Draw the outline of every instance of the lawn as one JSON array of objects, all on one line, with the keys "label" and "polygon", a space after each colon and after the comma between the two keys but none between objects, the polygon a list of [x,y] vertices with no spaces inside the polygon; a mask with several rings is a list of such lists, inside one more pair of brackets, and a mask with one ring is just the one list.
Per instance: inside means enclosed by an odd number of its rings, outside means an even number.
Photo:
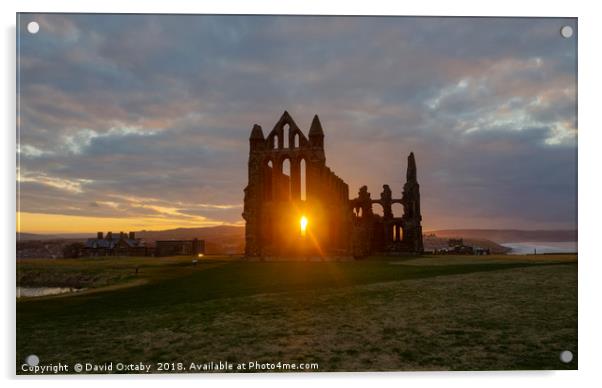
[{"label": "lawn", "polygon": [[[17,262],[18,281],[23,285],[42,285],[37,279],[45,279],[46,285],[86,287],[86,291],[67,296],[20,299],[17,303],[17,371],[27,355],[37,354],[42,363],[168,362],[199,363],[226,361],[236,363],[259,362],[318,363],[320,371],[561,369],[577,369],[577,255],[538,255],[534,256],[446,256],[395,258],[382,257],[350,262],[249,262],[228,258],[203,259],[193,266],[189,258],[149,258],[66,260],[30,260]],[[562,350],[571,350],[576,358],[569,364],[560,363],[559,355]]]}]

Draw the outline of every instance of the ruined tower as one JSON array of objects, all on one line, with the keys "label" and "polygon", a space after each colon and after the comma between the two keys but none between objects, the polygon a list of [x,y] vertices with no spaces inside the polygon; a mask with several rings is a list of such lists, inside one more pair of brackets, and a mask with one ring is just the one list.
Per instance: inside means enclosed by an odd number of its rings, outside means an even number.
[{"label": "ruined tower", "polygon": [[348,240],[346,236],[351,225],[351,214],[348,206],[349,190],[347,184],[327,167],[324,149],[324,132],[318,116],[314,115],[307,138],[289,114],[286,110],[266,138],[260,126],[255,124],[251,132],[248,168],[248,184],[245,189],[244,210],[243,217],[246,222],[246,256],[253,257],[334,255],[348,252]]},{"label": "ruined tower", "polygon": [[420,196],[419,185],[417,181],[417,171],[415,159],[413,152],[408,157],[407,171],[406,176],[406,183],[404,184],[401,203],[404,209],[404,213],[402,217],[403,239],[403,245],[406,250],[414,252],[421,252],[425,249],[423,247],[422,230],[421,223],[422,219],[420,207]]}]

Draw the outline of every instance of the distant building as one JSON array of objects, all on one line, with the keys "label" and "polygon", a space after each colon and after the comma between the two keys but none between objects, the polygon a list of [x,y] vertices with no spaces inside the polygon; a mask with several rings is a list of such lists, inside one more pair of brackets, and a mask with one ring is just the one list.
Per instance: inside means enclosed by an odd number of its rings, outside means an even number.
[{"label": "distant building", "polygon": [[155,256],[161,257],[162,256],[196,256],[205,252],[205,244],[204,240],[195,239],[191,240],[161,240],[155,242]]},{"label": "distant building", "polygon": [[448,246],[451,248],[464,246],[464,243],[462,238],[452,238],[448,240]]},{"label": "distant building", "polygon": [[144,240],[135,237],[135,232],[129,232],[128,234],[121,232],[117,235],[109,231],[104,237],[102,232],[98,232],[97,237],[88,239],[85,243],[81,256],[88,257],[115,256],[196,256],[205,252],[205,241],[197,239],[189,240],[170,240],[156,241],[154,246],[146,244]]},{"label": "distant building", "polygon": [[448,243],[449,249],[448,248],[448,253],[459,254],[465,254],[470,255],[474,254],[474,250],[472,246],[465,245],[462,238],[455,239],[451,238],[453,239],[449,239]]},{"label": "distant building", "polygon": [[436,254],[448,254],[471,255],[490,255],[491,253],[490,248],[472,247],[474,246],[465,245],[462,238],[452,238],[448,240],[448,248],[438,249],[433,252]]},{"label": "distant building", "polygon": [[488,248],[474,247],[474,254],[478,256],[486,255],[490,255],[491,254],[491,250]]},{"label": "distant building", "polygon": [[135,238],[135,232],[130,232],[127,234],[121,231],[118,236],[109,231],[104,237],[102,232],[98,232],[96,238],[92,238],[87,240],[84,245],[82,256],[147,256],[152,254],[152,248],[147,247],[144,242],[140,239]]}]

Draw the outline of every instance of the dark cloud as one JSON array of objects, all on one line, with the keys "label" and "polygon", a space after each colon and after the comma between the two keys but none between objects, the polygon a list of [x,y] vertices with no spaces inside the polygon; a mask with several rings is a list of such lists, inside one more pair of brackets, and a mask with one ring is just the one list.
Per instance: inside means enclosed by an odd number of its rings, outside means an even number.
[{"label": "dark cloud", "polygon": [[576,39],[561,39],[559,29],[569,23],[576,29],[575,19],[481,18],[314,17],[46,14],[21,16],[25,22],[34,18],[41,23],[40,34],[20,33],[20,134],[21,210],[51,214],[183,217],[240,223],[242,191],[246,178],[247,138],[253,123],[261,123],[266,133],[286,108],[306,130],[314,113],[319,113],[325,129],[328,164],[356,190],[362,184],[368,184],[375,196],[385,182],[400,191],[407,152],[413,150],[418,157],[426,227],[568,227],[576,224]]}]

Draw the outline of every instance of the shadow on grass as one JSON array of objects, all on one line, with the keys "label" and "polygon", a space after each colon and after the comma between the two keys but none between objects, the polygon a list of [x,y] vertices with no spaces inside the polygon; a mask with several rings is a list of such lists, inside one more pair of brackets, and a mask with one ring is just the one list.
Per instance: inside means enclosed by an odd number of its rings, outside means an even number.
[{"label": "shadow on grass", "polygon": [[492,263],[436,266],[392,265],[386,262],[331,262],[312,263],[298,262],[260,262],[256,263],[234,262],[200,271],[192,271],[175,278],[157,279],[153,282],[140,286],[99,293],[44,300],[30,300],[17,303],[17,319],[20,325],[41,316],[48,318],[55,316],[75,315],[90,318],[96,315],[106,316],[117,315],[124,311],[146,310],[150,308],[168,307],[183,303],[197,303],[214,299],[244,296],[267,293],[289,292],[330,288],[336,288],[375,283],[493,271],[516,268],[559,265],[576,265],[576,263]]}]

